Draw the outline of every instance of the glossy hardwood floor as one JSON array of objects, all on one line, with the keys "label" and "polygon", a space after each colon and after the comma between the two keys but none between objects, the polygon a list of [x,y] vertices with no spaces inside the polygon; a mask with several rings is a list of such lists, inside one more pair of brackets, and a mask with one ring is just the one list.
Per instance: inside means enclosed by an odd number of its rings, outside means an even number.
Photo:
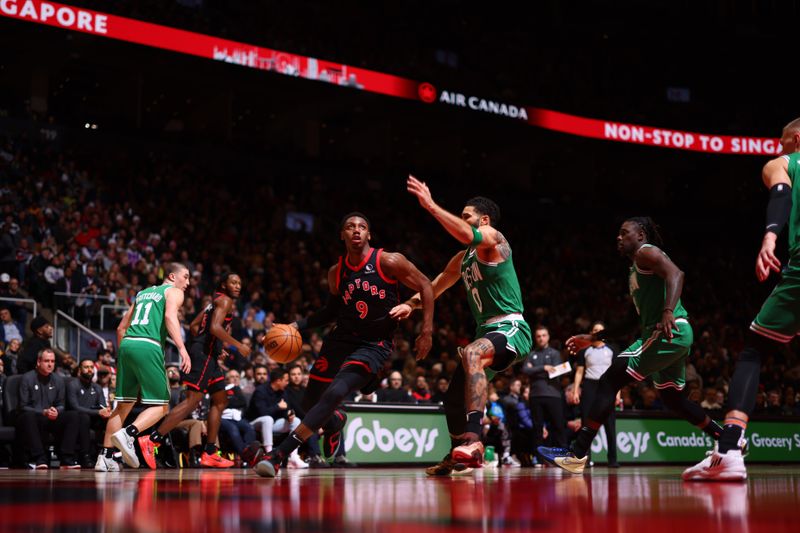
[{"label": "glossy hardwood floor", "polygon": [[366,531],[386,533],[537,531],[574,533],[608,531],[644,533],[765,532],[800,531],[800,469],[796,466],[750,466],[747,483],[684,483],[679,478],[681,467],[624,467],[616,471],[597,467],[584,476],[572,476],[555,469],[483,469],[461,477],[427,478],[421,469],[283,470],[277,479],[260,479],[252,470],[171,470],[98,473],[91,471],[0,471],[0,531],[73,532],[106,531],[157,532],[284,532],[323,531],[328,533]]}]

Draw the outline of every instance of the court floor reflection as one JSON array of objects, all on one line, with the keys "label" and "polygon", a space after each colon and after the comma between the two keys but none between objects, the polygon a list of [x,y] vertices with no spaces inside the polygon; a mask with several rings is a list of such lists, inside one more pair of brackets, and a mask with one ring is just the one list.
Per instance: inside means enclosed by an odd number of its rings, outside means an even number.
[{"label": "court floor reflection", "polygon": [[284,471],[276,480],[263,479],[248,471],[169,470],[110,473],[63,471],[0,471],[0,531],[75,531],[196,532],[323,531],[328,533],[359,531],[418,533],[428,532],[567,531],[573,533],[607,531],[634,531],[641,533],[698,531],[755,532],[799,531],[795,515],[800,506],[800,471],[795,467],[751,467],[748,483],[704,484],[681,482],[679,467],[629,467],[611,471],[598,467],[586,476],[571,476],[554,469],[485,469],[466,476],[428,479],[420,469],[363,469],[319,471]]}]

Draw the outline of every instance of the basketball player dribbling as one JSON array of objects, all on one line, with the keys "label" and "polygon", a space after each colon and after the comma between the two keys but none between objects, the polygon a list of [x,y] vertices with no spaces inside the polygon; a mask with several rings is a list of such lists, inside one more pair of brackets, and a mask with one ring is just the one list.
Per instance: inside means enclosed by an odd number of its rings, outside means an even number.
[{"label": "basketball player dribbling", "polygon": [[354,211],[342,219],[340,236],[348,252],[328,271],[328,284],[331,295],[325,307],[310,317],[296,323],[299,330],[336,322],[336,326],[324,341],[320,355],[311,371],[307,390],[303,401],[306,415],[301,424],[276,448],[267,454],[255,467],[261,477],[275,477],[284,458],[320,429],[324,427],[323,454],[332,458],[341,444],[341,433],[346,421],[346,414],[338,407],[350,393],[372,386],[377,382],[377,373],[391,356],[392,338],[397,323],[389,313],[398,303],[398,282],[420,293],[424,308],[423,323],[415,345],[418,360],[426,357],[432,345],[433,293],[430,280],[401,254],[373,248],[370,244],[370,224],[365,215]]}]

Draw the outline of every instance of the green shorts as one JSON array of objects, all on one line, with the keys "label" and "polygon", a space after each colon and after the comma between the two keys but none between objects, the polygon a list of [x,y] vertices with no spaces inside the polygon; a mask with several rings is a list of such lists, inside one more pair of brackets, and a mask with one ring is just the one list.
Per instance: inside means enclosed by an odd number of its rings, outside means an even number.
[{"label": "green shorts", "polygon": [[678,328],[671,342],[664,337],[662,332],[657,330],[649,330],[645,332],[647,336],[636,341],[617,356],[628,358],[628,374],[638,381],[643,381],[646,377],[652,376],[656,389],[674,388],[681,391],[685,385],[685,365],[693,340],[693,331],[691,326],[685,318],[680,318],[675,320]]},{"label": "green shorts", "polygon": [[782,273],[781,279],[766,300],[750,327],[753,332],[782,343],[789,343],[800,331],[800,266],[796,266],[800,260],[799,256],[791,259]]},{"label": "green shorts", "polygon": [[504,367],[500,368],[493,364],[492,368],[486,367],[487,380],[491,381],[496,373],[504,370],[513,364],[524,359],[530,353],[532,346],[532,336],[530,327],[520,314],[518,318],[514,318],[480,325],[477,329],[475,339],[483,338],[488,334],[494,332],[503,334],[506,338],[506,348],[515,355],[513,359],[509,359],[500,364]]},{"label": "green shorts", "polygon": [[156,340],[134,337],[127,337],[122,340],[119,350],[117,369],[116,399],[121,402],[134,402],[140,399],[143,404],[150,404],[165,405],[169,403],[170,396],[164,363],[164,356],[162,346]]}]

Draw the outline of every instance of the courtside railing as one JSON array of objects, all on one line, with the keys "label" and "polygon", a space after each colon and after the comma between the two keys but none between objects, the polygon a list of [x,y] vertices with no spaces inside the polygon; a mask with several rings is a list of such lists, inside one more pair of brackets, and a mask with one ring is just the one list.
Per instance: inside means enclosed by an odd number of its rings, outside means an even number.
[{"label": "courtside railing", "polygon": [[32,305],[32,313],[34,318],[37,317],[38,309],[38,305],[35,299],[22,298],[4,297],[0,297],[0,301],[17,303],[30,304]]},{"label": "courtside railing", "polygon": [[[69,352],[79,363],[84,355],[94,356],[97,348],[105,346],[106,339],[99,335],[64,312],[60,310],[56,310],[54,317],[54,336],[53,336],[55,347],[62,351]],[[95,349],[88,354],[84,354],[83,343],[87,338],[95,340],[97,345]]]}]

